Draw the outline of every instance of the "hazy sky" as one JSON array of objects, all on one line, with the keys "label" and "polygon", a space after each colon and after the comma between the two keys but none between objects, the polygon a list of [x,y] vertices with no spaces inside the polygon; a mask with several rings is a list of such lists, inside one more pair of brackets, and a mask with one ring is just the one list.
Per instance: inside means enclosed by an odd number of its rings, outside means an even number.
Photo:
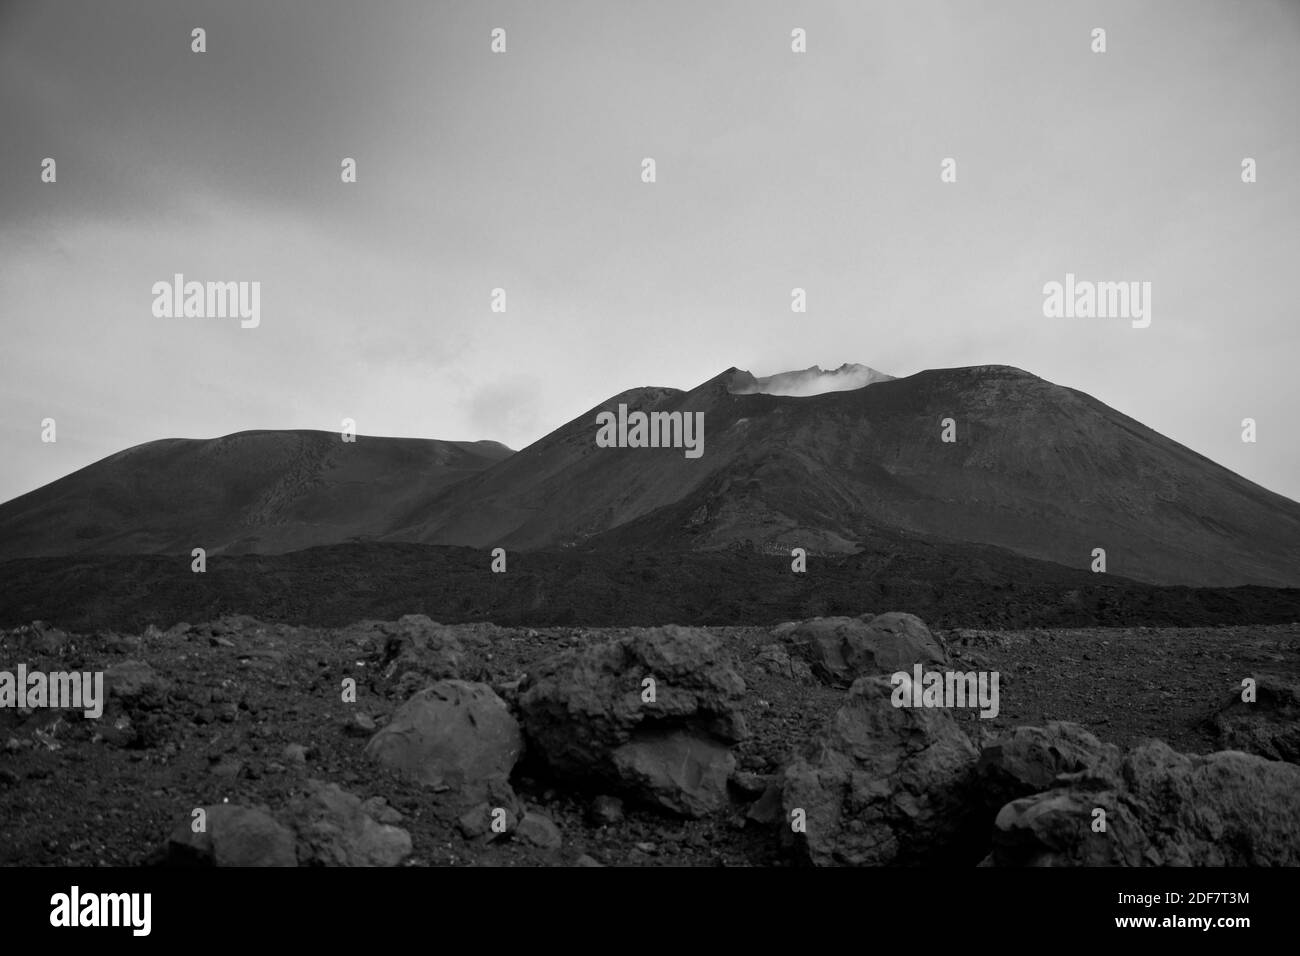
[{"label": "hazy sky", "polygon": [[[128,446],[163,437],[211,437],[251,428],[334,428],[351,416],[362,434],[500,440],[518,449],[613,394],[642,384],[689,388],[733,365],[761,374],[856,361],[900,377],[932,367],[1007,363],[1088,393],[1272,490],[1300,499],[1295,269],[1300,261],[1300,5],[1292,0],[1129,2],[586,2],[40,2],[0,3],[0,433],[2,501]],[[189,279],[261,282],[261,326],[244,330],[237,319],[154,318],[151,285],[180,271]],[[1152,282],[1152,321],[1044,318],[1042,286],[1069,271],[1083,279]],[[808,314],[791,314],[790,289],[807,289]],[[1240,442],[1241,419],[1258,420],[1258,444]],[[1258,161],[1258,183],[1241,183],[1242,157]],[[340,182],[342,158],[357,159],[358,183]],[[191,53],[191,28],[207,29],[207,53]],[[44,417],[57,419],[57,444],[39,441]],[[957,159],[957,183],[939,182],[944,157]],[[507,30],[507,53],[490,52],[492,28]],[[807,30],[807,53],[790,52],[792,28]],[[1090,51],[1092,28],[1107,29],[1107,53]],[[657,183],[641,182],[642,157],[657,160]],[[507,290],[507,313],[490,311],[492,288]],[[40,182],[43,158],[57,160],[57,183]]]}]

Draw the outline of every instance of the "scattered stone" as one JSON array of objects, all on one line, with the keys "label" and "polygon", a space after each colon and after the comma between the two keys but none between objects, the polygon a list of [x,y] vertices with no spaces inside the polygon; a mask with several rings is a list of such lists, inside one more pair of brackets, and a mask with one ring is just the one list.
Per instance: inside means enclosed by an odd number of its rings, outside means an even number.
[{"label": "scattered stone", "polygon": [[278,823],[264,810],[229,804],[218,804],[205,808],[206,826],[203,833],[192,832],[193,817],[189,817],[174,830],[165,848],[163,861],[171,865],[286,867],[297,866],[293,831]]},{"label": "scattered stone", "polygon": [[784,646],[776,643],[766,645],[760,649],[756,657],[756,662],[771,674],[801,683],[811,682],[813,675],[811,668],[804,660],[792,658]]},{"label": "scattered stone", "polygon": [[229,780],[237,779],[245,765],[242,760],[231,757],[221,758],[211,766],[210,771],[216,777]]},{"label": "scattered stone", "polygon": [[366,713],[358,712],[353,714],[344,726],[344,731],[348,736],[365,737],[371,737],[378,728],[374,719]]},{"label": "scattered stone", "polygon": [[388,804],[386,799],[381,796],[373,796],[363,801],[361,808],[368,815],[380,823],[392,825],[400,823],[404,818],[403,814],[395,808]]},{"label": "scattered stone", "polygon": [[123,662],[107,669],[104,673],[104,684],[107,695],[127,701],[137,701],[149,695],[163,696],[171,689],[170,682],[160,676],[148,663],[133,660]]},{"label": "scattered stone", "polygon": [[516,830],[516,837],[541,849],[550,850],[560,848],[562,841],[560,831],[553,821],[544,815],[530,810],[530,812],[525,813]]},{"label": "scattered stone", "polygon": [[737,771],[732,775],[730,783],[743,799],[753,800],[761,796],[768,788],[771,781],[770,777],[766,775],[748,771]]},{"label": "scattered stone", "polygon": [[608,795],[597,795],[588,806],[587,815],[588,821],[595,826],[612,826],[621,822],[624,818],[623,802],[619,798]]},{"label": "scattered stone", "polygon": [[300,865],[356,867],[395,867],[412,852],[412,842],[408,831],[378,822],[367,813],[361,799],[335,785],[312,779],[306,782],[306,797],[291,802],[287,815],[297,836],[297,857]]},{"label": "scattered stone", "polygon": [[760,797],[750,806],[745,815],[745,820],[763,826],[768,826],[781,820],[783,808],[782,799],[782,785],[780,780],[774,780],[768,786]]},{"label": "scattered stone", "polygon": [[58,656],[70,644],[70,637],[66,632],[53,627],[42,621],[36,621],[31,625],[34,632],[32,644],[33,649],[39,654],[53,656]]}]

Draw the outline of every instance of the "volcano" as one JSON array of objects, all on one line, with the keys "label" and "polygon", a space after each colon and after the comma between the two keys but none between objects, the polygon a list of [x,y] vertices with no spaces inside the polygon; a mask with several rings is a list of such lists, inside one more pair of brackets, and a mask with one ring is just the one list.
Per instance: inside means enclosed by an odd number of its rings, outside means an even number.
[{"label": "volcano", "polygon": [[[198,546],[233,552],[279,553],[316,545],[363,540],[533,550],[586,549],[807,551],[811,554],[860,554],[873,541],[911,536],[940,548],[949,543],[990,545],[1038,560],[1087,571],[1102,548],[1108,574],[1158,585],[1300,587],[1300,505],[1250,482],[1084,393],[1005,365],[936,369],[897,379],[859,365],[758,378],[734,367],[688,391],[662,387],[637,388],[615,395],[516,453],[495,443],[360,437],[354,445],[324,432],[246,432],[209,441],[164,440],[129,449],[0,506],[0,557],[90,553],[176,553]],[[669,447],[603,447],[596,441],[602,414],[619,415],[621,405],[659,423],[703,415],[705,452],[695,459]]]},{"label": "volcano", "polygon": [[[613,397],[497,465],[420,501],[388,537],[395,540],[530,549],[557,547],[709,549],[734,547],[850,554],[882,527],[935,539],[998,545],[1023,555],[1086,570],[1097,547],[1106,551],[1107,572],[1154,584],[1300,586],[1300,505],[1248,481],[1091,397],[1009,366],[982,366],[925,371],[899,380],[883,376],[865,387],[798,397],[754,393],[755,377],[733,367],[690,391],[644,387]],[[695,461],[666,448],[596,448],[596,416],[621,404],[650,413],[705,413],[706,453]],[[943,441],[947,419],[955,440]]]}]

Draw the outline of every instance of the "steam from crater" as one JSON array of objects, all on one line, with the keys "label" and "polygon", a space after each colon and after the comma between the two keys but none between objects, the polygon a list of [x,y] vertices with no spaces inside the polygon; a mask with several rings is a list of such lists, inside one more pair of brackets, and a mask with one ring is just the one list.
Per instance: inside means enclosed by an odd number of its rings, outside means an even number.
[{"label": "steam from crater", "polygon": [[778,373],[767,377],[756,377],[747,372],[737,371],[728,389],[732,394],[766,394],[795,397],[807,397],[829,392],[853,390],[884,381],[891,381],[895,377],[862,365],[845,363],[835,370],[823,370],[818,365],[802,370]]}]

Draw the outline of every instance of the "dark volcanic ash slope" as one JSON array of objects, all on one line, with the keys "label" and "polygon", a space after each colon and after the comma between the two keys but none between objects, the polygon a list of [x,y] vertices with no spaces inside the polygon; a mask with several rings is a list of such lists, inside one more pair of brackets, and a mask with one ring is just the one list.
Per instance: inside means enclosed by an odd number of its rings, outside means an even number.
[{"label": "dark volcanic ash slope", "polygon": [[304,431],[248,431],[210,440],[169,439],[151,442],[125,450],[0,506],[0,557],[94,554],[183,553],[202,546],[210,553],[277,553],[368,536],[388,527],[415,495],[447,486],[512,454],[511,450],[494,442],[462,442],[359,436],[354,443],[344,443],[338,432]]},{"label": "dark volcanic ash slope", "polygon": [[[772,552],[871,553],[873,540],[904,533],[941,547],[946,542],[988,544],[1076,569],[1088,569],[1094,548],[1105,548],[1109,574],[1142,582],[1198,586],[1300,587],[1300,505],[1253,484],[1085,394],[1004,365],[929,371],[852,390],[802,397],[743,392],[757,380],[732,368],[694,389],[640,388],[615,396],[517,453],[491,442],[464,443],[363,437],[352,445],[324,432],[246,432],[211,441],[162,440],[127,450],[0,507],[0,558],[84,554],[185,553],[199,545],[216,552],[275,553],[360,539],[517,550],[591,549],[710,550],[739,546]],[[682,448],[602,448],[595,445],[597,413],[624,404],[637,411],[704,413],[704,454],[690,459]],[[943,420],[955,420],[957,441],[942,442]]]},{"label": "dark volcanic ash slope", "polygon": [[[530,548],[565,546],[715,548],[736,545],[851,553],[879,527],[894,527],[934,538],[987,543],[1076,568],[1088,568],[1094,547],[1106,549],[1109,572],[1147,582],[1204,586],[1300,586],[1300,505],[1254,484],[1084,394],[1003,365],[928,371],[855,390],[801,398],[731,392],[753,378],[732,369],[689,392],[646,388],[615,397],[494,467],[420,503],[394,539],[444,544]],[[699,459],[687,459],[679,448],[596,448],[596,412],[622,403],[644,411],[705,412],[705,450]],[[956,420],[956,443],[940,441],[944,418]]]}]

